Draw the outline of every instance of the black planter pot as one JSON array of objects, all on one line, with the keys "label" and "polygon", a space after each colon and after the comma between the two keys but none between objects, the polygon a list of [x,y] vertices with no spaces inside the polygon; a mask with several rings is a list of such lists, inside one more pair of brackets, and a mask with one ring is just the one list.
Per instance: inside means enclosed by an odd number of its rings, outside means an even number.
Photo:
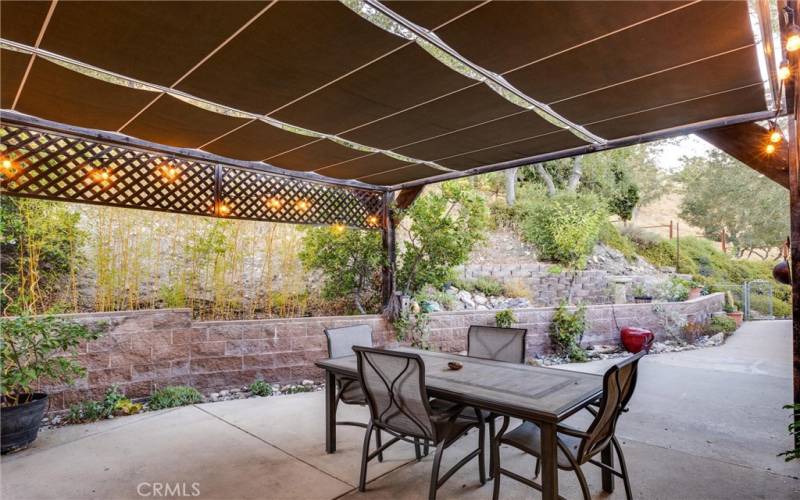
[{"label": "black planter pot", "polygon": [[651,303],[653,299],[653,297],[649,296],[638,296],[634,297],[634,302],[637,303]]},{"label": "black planter pot", "polygon": [[36,438],[48,403],[47,393],[33,393],[27,402],[16,406],[5,407],[0,410],[0,435],[2,454],[27,448]]}]

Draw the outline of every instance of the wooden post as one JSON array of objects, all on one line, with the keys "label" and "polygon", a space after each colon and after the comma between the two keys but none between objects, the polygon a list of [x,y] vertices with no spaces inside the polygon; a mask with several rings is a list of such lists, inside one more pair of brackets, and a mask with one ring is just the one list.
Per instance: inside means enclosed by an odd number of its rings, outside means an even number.
[{"label": "wooden post", "polygon": [[384,196],[384,208],[382,216],[382,241],[384,256],[384,262],[382,268],[382,285],[381,294],[383,311],[392,317],[396,311],[392,311],[392,303],[395,295],[396,281],[395,275],[396,267],[396,236],[395,231],[396,227],[392,211],[392,206],[394,199],[394,193],[386,193]]},{"label": "wooden post", "polygon": [[[798,147],[798,138],[800,134],[796,112],[798,106],[794,106],[795,113],[788,115],[788,159],[790,202],[790,251],[791,257],[790,261],[792,281],[792,315],[793,321],[792,325],[793,339],[793,400],[794,404],[800,404],[800,279],[797,279],[800,275],[800,151]],[[795,435],[795,446],[800,446],[800,435]],[[800,416],[796,411],[795,416],[796,421]]]},{"label": "wooden post", "polygon": [[669,239],[672,240],[673,238],[673,220],[670,220],[669,227]]},{"label": "wooden post", "polygon": [[725,229],[722,229],[721,234],[721,249],[723,253],[727,254],[726,243],[726,234]]},{"label": "wooden post", "polygon": [[676,267],[676,273],[680,273],[679,265],[680,267],[680,236],[679,223],[680,222],[676,223],[676,264],[675,269]]}]

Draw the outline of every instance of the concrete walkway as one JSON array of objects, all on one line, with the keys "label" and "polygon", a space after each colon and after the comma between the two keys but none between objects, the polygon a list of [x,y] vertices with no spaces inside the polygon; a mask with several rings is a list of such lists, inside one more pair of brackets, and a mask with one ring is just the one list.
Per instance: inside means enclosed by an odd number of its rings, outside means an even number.
[{"label": "concrete walkway", "polygon": [[[426,496],[432,458],[413,463],[413,449],[402,443],[390,449],[383,464],[370,464],[368,492],[355,492],[363,429],[340,427],[338,453],[324,454],[323,393],[315,393],[197,405],[90,424],[43,431],[32,449],[1,458],[3,500],[51,499],[123,499],[147,497],[184,496],[212,499],[368,499],[420,499]],[[639,385],[629,413],[622,417],[618,431],[628,461],[635,497],[647,499],[800,499],[800,464],[786,464],[775,455],[791,446],[786,430],[789,414],[780,407],[791,399],[791,365],[790,322],[749,322],[722,347],[647,357],[641,362]],[[439,498],[491,499],[491,484],[479,487],[476,463],[464,467],[440,491]],[[505,447],[501,452],[503,464],[521,474],[532,474],[533,460]],[[538,493],[505,478],[501,485],[501,498],[540,498]],[[595,498],[625,498],[620,482],[614,495],[602,494],[599,473],[590,464],[584,467]],[[581,498],[573,473],[560,472],[560,493],[567,498]],[[472,436],[445,452],[445,467],[476,445]],[[366,420],[366,409],[341,406],[342,418]],[[602,372],[608,360],[563,368]]]}]

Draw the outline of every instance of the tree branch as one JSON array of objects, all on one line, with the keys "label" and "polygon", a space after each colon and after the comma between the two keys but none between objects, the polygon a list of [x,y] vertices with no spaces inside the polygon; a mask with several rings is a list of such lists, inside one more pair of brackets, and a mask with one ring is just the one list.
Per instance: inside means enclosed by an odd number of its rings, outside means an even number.
[{"label": "tree branch", "polygon": [[547,171],[541,163],[537,163],[535,166],[537,173],[541,176],[544,181],[546,185],[549,196],[556,196],[556,189],[551,175]]}]

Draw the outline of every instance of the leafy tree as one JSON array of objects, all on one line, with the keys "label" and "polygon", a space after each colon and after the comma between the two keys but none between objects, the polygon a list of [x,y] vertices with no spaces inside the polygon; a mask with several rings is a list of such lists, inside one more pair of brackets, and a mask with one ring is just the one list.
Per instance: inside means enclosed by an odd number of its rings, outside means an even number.
[{"label": "leafy tree", "polygon": [[488,211],[484,198],[466,181],[453,181],[442,183],[440,192],[430,192],[421,197],[408,209],[400,214],[408,217],[408,222],[402,226],[405,230],[405,240],[398,277],[400,288],[407,294],[415,293],[428,283],[438,288],[451,278],[452,268],[466,262],[475,244],[482,240],[488,223]]},{"label": "leafy tree", "polygon": [[789,232],[788,190],[721,152],[713,151],[706,157],[684,158],[684,167],[678,176],[684,192],[680,216],[703,231],[705,237],[718,241],[724,229],[727,238],[737,249],[737,256],[755,253],[763,258],[768,256],[769,250],[782,244]]},{"label": "leafy tree", "polygon": [[380,233],[376,231],[367,231],[334,226],[309,229],[303,240],[303,247],[299,256],[307,268],[321,270],[326,277],[323,292],[325,298],[334,298],[352,295],[355,307],[361,314],[365,314],[364,304],[376,298],[380,289],[380,266],[384,260]]},{"label": "leafy tree", "polygon": [[592,251],[599,238],[600,232],[607,219],[604,203],[595,195],[590,193],[583,194],[563,193],[551,198],[537,198],[535,194],[526,197],[525,203],[520,204],[522,238],[537,247],[540,257],[572,266],[583,267],[586,258]]}]

